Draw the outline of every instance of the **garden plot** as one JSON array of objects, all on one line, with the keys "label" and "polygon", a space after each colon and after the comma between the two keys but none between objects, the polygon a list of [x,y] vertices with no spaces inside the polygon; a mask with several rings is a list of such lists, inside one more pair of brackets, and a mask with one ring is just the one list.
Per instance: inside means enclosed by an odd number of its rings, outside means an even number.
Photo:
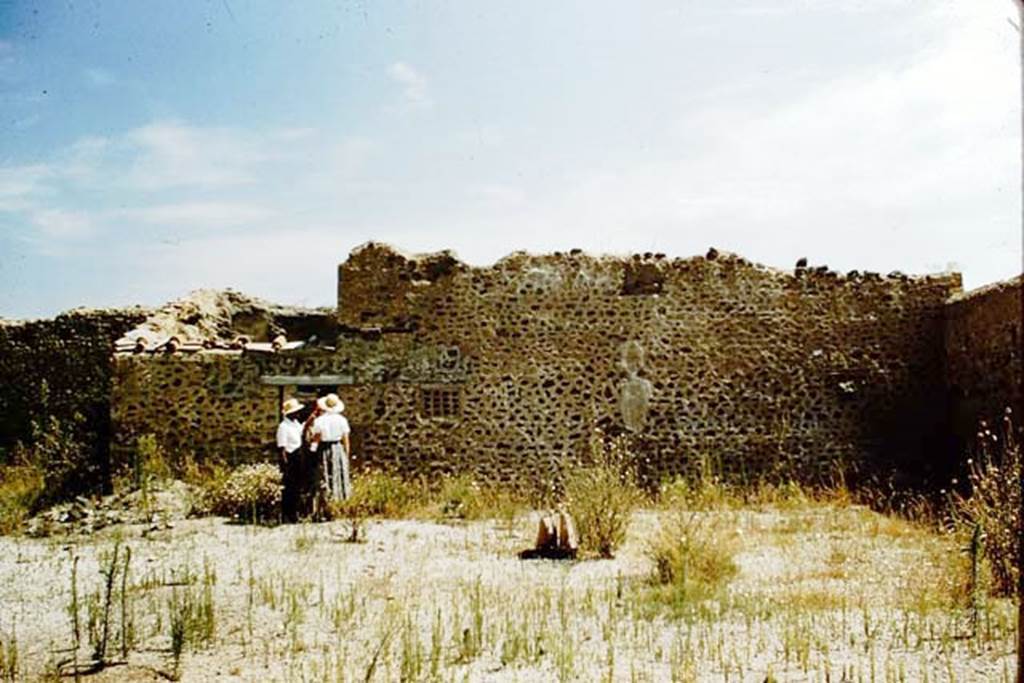
[{"label": "garden plot", "polygon": [[[437,523],[415,520],[369,521],[364,543],[348,543],[345,522],[269,527],[237,525],[220,518],[188,520],[155,532],[143,525],[119,525],[86,537],[0,538],[0,653],[4,667],[29,680],[92,668],[99,658],[106,666],[83,680],[130,680],[363,681],[367,680],[594,681],[1011,681],[1016,611],[1010,603],[985,598],[965,584],[969,559],[960,540],[856,506],[806,505],[689,514],[648,508],[634,514],[625,543],[611,560],[521,561],[515,555],[532,542],[535,519],[527,515],[503,521]],[[657,568],[649,549],[660,525],[682,513],[709,547],[730,555],[735,565],[719,582],[668,593],[651,584]]]}]

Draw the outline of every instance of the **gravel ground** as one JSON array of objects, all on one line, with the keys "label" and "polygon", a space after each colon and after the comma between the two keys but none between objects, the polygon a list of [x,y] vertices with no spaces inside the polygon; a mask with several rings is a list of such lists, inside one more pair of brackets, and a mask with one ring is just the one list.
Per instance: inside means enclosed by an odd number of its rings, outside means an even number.
[{"label": "gravel ground", "polygon": [[[739,572],[719,597],[676,613],[650,600],[647,543],[665,513],[647,510],[635,514],[627,542],[614,559],[565,562],[515,559],[532,540],[535,518],[527,515],[513,522],[436,523],[408,520],[369,522],[365,543],[349,544],[344,522],[255,528],[216,518],[177,521],[170,529],[121,523],[90,535],[45,538],[0,537],[0,642],[17,642],[18,668],[27,681],[72,668],[72,567],[76,558],[81,667],[91,661],[90,619],[101,634],[104,584],[101,572],[117,546],[121,562],[130,548],[127,589],[122,600],[117,573],[110,610],[109,666],[87,680],[292,680],[437,680],[536,681],[557,680],[842,681],[999,681],[1012,672],[1014,609],[1008,602],[983,601],[976,625],[969,610],[950,603],[960,549],[953,541],[916,526],[851,506],[709,513],[701,517],[736,546]],[[185,604],[196,608],[178,665],[172,652],[172,614],[186,614]],[[122,620],[130,623],[127,659],[122,654]]]}]

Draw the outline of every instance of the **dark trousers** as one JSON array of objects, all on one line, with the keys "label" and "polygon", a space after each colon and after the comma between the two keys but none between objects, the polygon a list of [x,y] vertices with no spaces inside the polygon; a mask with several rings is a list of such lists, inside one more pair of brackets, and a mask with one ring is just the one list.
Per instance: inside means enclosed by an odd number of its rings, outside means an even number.
[{"label": "dark trousers", "polygon": [[283,489],[282,494],[282,519],[287,522],[295,522],[301,519],[309,517],[313,512],[314,495],[317,489],[317,459],[315,454],[309,452],[307,448],[301,447],[288,454],[286,462],[280,462]]},{"label": "dark trousers", "polygon": [[281,505],[283,522],[295,522],[298,518],[298,491],[296,478],[297,472],[297,462],[302,448],[288,454],[286,460],[279,457],[279,466],[282,477],[282,496]]}]

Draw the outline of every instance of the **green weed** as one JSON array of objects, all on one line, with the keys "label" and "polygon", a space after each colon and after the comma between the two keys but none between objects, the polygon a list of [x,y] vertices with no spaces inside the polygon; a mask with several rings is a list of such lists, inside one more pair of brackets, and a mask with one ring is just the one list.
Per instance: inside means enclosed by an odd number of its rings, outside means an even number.
[{"label": "green weed", "polygon": [[625,439],[620,437],[606,441],[602,433],[597,430],[591,438],[589,462],[579,467],[574,467],[565,475],[564,488],[565,507],[576,523],[581,551],[610,559],[624,540],[632,512],[641,500],[641,492],[637,485],[632,454]]},{"label": "green weed", "polygon": [[728,531],[713,523],[709,517],[696,512],[678,512],[668,516],[662,523],[652,540],[648,543],[647,554],[655,566],[648,597],[678,613],[689,610],[704,602],[719,597],[722,588],[739,572],[734,558],[737,551],[736,543]]},{"label": "green weed", "polygon": [[19,646],[16,633],[12,627],[10,635],[6,637],[0,636],[0,679],[6,683],[13,683],[19,679],[20,664],[19,657]]}]

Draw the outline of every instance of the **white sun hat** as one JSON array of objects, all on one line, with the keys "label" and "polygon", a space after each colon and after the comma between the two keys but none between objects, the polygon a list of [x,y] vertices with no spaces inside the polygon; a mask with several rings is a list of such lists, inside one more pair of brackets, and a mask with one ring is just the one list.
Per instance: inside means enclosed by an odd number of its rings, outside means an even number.
[{"label": "white sun hat", "polygon": [[344,404],[340,398],[334,393],[330,393],[325,396],[318,399],[317,402],[317,406],[322,410],[328,413],[336,413],[341,414],[344,410]]},{"label": "white sun hat", "polygon": [[281,410],[283,415],[289,415],[295,413],[303,408],[303,404],[295,398],[288,398],[282,405]]}]

